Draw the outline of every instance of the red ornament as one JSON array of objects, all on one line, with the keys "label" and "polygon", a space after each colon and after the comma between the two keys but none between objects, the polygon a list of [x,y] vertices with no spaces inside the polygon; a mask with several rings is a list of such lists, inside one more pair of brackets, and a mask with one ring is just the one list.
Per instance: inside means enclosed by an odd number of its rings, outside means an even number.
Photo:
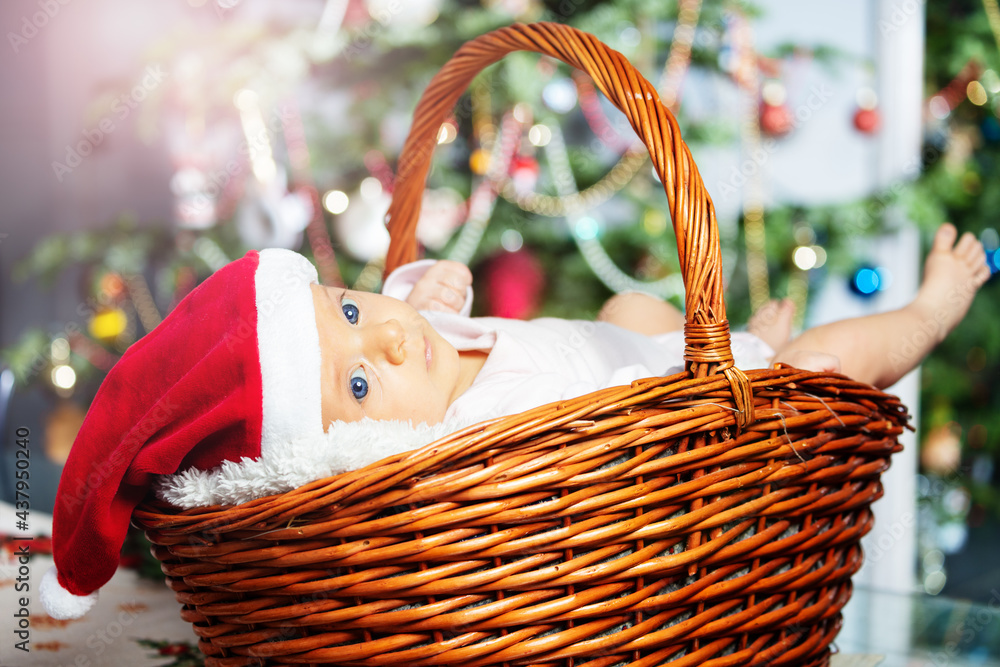
[{"label": "red ornament", "polygon": [[782,104],[778,105],[766,103],[761,103],[760,112],[760,124],[762,131],[771,136],[776,137],[783,136],[792,130],[792,116],[791,112],[786,105]]},{"label": "red ornament", "polygon": [[543,269],[538,259],[529,251],[522,249],[515,252],[503,252],[488,261],[484,274],[486,282],[489,311],[492,316],[516,319],[526,319],[533,315],[538,309],[541,293],[545,282]]},{"label": "red ornament", "polygon": [[854,114],[853,123],[856,129],[865,134],[875,134],[879,129],[881,121],[879,111],[875,108],[858,108]]},{"label": "red ornament", "polygon": [[190,652],[190,647],[184,644],[168,644],[170,645],[163,646],[158,649],[158,653],[161,655],[182,655]]},{"label": "red ornament", "polygon": [[540,169],[538,162],[534,157],[530,156],[517,155],[512,158],[510,165],[510,176],[517,191],[522,194],[532,191],[536,185]]},{"label": "red ornament", "polygon": [[100,286],[101,290],[108,299],[114,302],[121,300],[125,296],[126,287],[125,283],[121,276],[116,273],[108,272],[103,275],[100,281]]}]

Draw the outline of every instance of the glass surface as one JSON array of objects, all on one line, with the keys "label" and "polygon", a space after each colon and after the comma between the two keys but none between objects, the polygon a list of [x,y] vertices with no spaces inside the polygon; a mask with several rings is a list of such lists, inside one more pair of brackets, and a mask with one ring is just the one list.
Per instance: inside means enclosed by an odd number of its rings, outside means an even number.
[{"label": "glass surface", "polygon": [[845,625],[834,644],[843,656],[870,654],[885,656],[880,667],[1000,667],[1000,591],[994,591],[988,603],[976,603],[940,596],[895,593],[857,585],[851,599],[844,611]]}]

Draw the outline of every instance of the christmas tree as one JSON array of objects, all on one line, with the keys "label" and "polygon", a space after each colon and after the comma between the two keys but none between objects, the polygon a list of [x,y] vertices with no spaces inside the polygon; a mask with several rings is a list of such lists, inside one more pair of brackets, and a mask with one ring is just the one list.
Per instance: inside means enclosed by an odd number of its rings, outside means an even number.
[{"label": "christmas tree", "polygon": [[[195,29],[172,34],[150,47],[150,57],[173,64],[159,100],[140,109],[165,134],[176,169],[169,186],[176,200],[172,218],[152,227],[119,219],[102,230],[48,238],[19,266],[22,275],[53,276],[69,265],[85,265],[83,288],[90,298],[85,327],[30,331],[4,355],[23,383],[41,382],[86,404],[97,382],[123,350],[147,331],[207,274],[252,247],[279,245],[303,251],[314,260],[324,281],[377,290],[387,238],[383,216],[392,193],[395,165],[415,103],[431,76],[464,41],[514,21],[557,20],[590,32],[629,58],[655,85],[676,115],[696,156],[703,147],[748,145],[792,130],[780,74],[784,62],[803,57],[820,66],[844,59],[832,49],[794,45],[759,54],[748,35],[760,12],[747,3],[714,0],[650,3],[637,0],[425,0],[409,3],[354,0],[329,4],[318,21],[313,10],[221,3],[207,21],[204,9],[191,8]],[[541,315],[590,318],[612,292],[640,287],[683,305],[677,253],[661,190],[626,124],[586,79],[553,60],[519,52],[480,74],[441,130],[417,235],[428,255],[469,262],[477,277],[477,313],[522,317]],[[830,280],[854,267],[850,234],[877,235],[887,205],[901,205],[925,231],[948,219],[980,236],[997,265],[996,188],[988,187],[1000,144],[1000,85],[996,2],[967,0],[927,8],[928,123],[924,166],[918,178],[866,199],[821,206],[772,206],[748,198],[738,220],[723,221],[730,320],[740,323],[771,294],[796,297],[804,315],[818,266]],[[995,391],[1000,335],[992,305],[998,290],[995,279],[978,298],[969,317],[924,365],[923,423],[927,480],[927,505],[937,527],[1000,514],[1000,499],[993,485],[1000,419]],[[683,82],[694,73],[721,81],[752,102],[738,124],[721,115],[687,112]],[[878,108],[865,101],[853,120],[859,132],[877,132]]]}]

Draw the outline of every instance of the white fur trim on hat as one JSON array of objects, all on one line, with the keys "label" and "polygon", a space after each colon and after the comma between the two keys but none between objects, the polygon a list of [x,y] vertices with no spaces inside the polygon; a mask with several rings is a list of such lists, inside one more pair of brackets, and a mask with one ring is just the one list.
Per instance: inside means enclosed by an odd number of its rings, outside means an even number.
[{"label": "white fur trim on hat", "polygon": [[263,392],[261,454],[296,440],[321,437],[323,432],[321,393],[321,362],[319,340],[310,285],[318,282],[316,269],[306,258],[292,251],[281,249],[265,249],[259,252],[259,262],[255,277],[257,316],[257,333]]},{"label": "white fur trim on hat", "polygon": [[468,419],[453,418],[434,425],[421,424],[414,426],[402,421],[379,421],[365,418],[356,422],[336,422],[318,439],[301,440],[262,453],[259,459],[244,458],[240,462],[224,461],[222,465],[209,471],[190,469],[160,478],[155,488],[160,499],[185,509],[205,506],[238,504],[266,496],[287,492],[312,481],[363,467],[389,456],[417,449],[471,424]]},{"label": "white fur trim on hat", "polygon": [[97,591],[84,596],[79,596],[71,593],[61,586],[58,581],[58,575],[56,567],[50,567],[43,576],[39,588],[39,598],[44,609],[49,616],[58,620],[66,620],[79,618],[86,614],[96,603],[98,596]]}]

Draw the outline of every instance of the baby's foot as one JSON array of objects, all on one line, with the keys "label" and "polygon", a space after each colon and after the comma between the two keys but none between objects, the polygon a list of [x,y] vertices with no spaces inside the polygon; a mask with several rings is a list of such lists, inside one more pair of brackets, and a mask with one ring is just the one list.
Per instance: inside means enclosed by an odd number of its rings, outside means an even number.
[{"label": "baby's foot", "polygon": [[795,304],[790,298],[779,300],[770,300],[749,318],[747,327],[749,332],[762,340],[770,346],[772,350],[778,350],[785,346],[791,339],[792,324],[795,311]]},{"label": "baby's foot", "polygon": [[932,324],[937,337],[936,342],[941,342],[958,324],[966,314],[977,292],[990,276],[990,270],[986,262],[986,255],[982,244],[968,231],[956,242],[957,230],[951,223],[945,223],[937,231],[929,254],[925,263],[924,276],[916,297],[911,306],[917,310],[923,322]]}]

